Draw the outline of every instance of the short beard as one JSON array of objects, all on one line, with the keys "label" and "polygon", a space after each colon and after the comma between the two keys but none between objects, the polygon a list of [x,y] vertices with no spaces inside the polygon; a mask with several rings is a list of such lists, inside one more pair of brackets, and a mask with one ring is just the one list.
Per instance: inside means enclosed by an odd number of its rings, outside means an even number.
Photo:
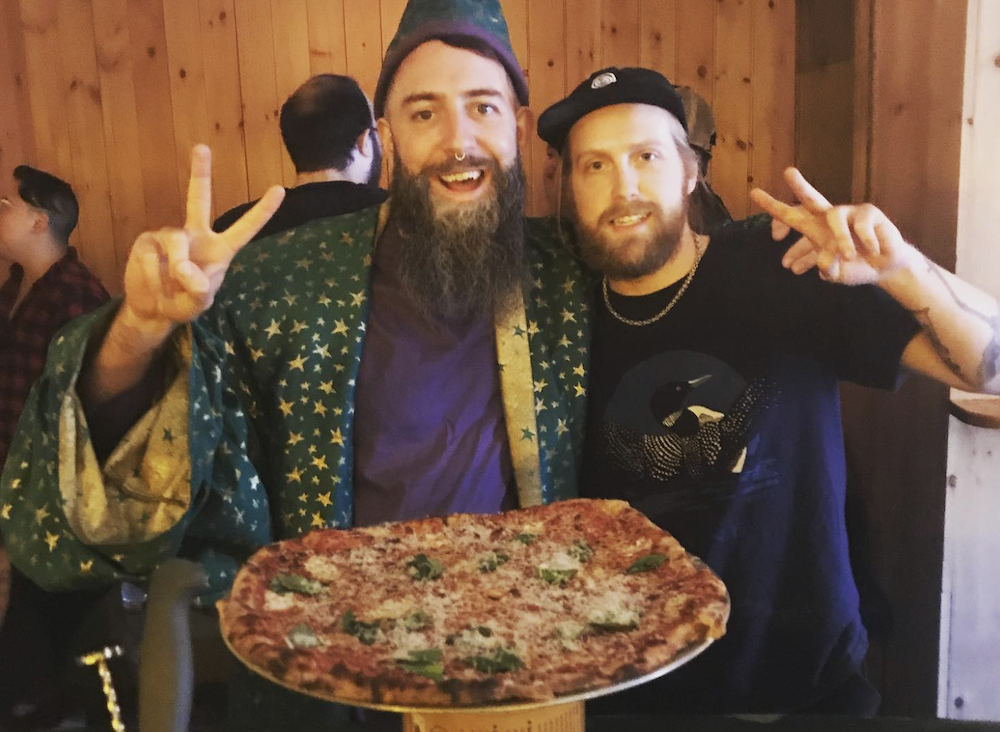
[{"label": "short beard", "polygon": [[[405,241],[399,267],[402,288],[426,314],[454,318],[488,314],[506,315],[515,306],[526,278],[523,251],[523,213],[524,179],[519,155],[512,166],[503,170],[494,159],[470,158],[460,165],[456,162],[427,166],[416,175],[408,173],[396,154],[391,186],[393,223]],[[438,213],[429,191],[431,177],[471,166],[490,170],[494,194],[474,203],[451,206]]]},{"label": "short beard", "polygon": [[677,248],[684,233],[688,215],[689,199],[685,196],[680,207],[668,217],[659,205],[650,202],[629,205],[625,204],[612,207],[601,216],[601,221],[637,213],[650,212],[652,220],[659,223],[646,239],[640,255],[626,259],[621,255],[643,240],[638,237],[619,239],[615,245],[609,236],[598,230],[585,226],[573,215],[581,255],[588,267],[614,280],[630,280],[649,275],[658,270],[666,263]]}]

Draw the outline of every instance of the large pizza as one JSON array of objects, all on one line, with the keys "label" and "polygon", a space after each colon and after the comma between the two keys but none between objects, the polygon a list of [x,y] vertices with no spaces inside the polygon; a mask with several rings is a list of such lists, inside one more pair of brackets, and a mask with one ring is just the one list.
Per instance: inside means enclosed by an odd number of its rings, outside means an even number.
[{"label": "large pizza", "polygon": [[601,689],[650,674],[723,634],[730,606],[725,586],[706,566],[626,502],[577,499],[495,515],[463,514],[349,530],[324,530],[267,546],[255,553],[237,575],[231,594],[218,605],[224,640],[245,664],[274,681],[316,696],[348,702],[438,707],[546,700]]}]

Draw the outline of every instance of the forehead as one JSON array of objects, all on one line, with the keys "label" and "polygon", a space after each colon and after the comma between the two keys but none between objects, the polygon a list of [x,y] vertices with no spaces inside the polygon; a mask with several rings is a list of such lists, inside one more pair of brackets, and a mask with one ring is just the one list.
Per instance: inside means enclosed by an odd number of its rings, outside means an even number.
[{"label": "forehead", "polygon": [[497,62],[467,49],[453,47],[438,40],[431,40],[420,45],[403,60],[394,77],[387,99],[387,107],[393,107],[412,95],[432,95],[444,97],[460,96],[473,90],[493,89],[503,94],[512,106],[514,102],[513,87],[503,66]]},{"label": "forehead", "polygon": [[572,128],[569,135],[570,150],[575,155],[591,152],[613,152],[641,142],[653,142],[672,143],[674,127],[679,124],[672,114],[659,107],[643,104],[617,104],[596,110],[582,117]]}]

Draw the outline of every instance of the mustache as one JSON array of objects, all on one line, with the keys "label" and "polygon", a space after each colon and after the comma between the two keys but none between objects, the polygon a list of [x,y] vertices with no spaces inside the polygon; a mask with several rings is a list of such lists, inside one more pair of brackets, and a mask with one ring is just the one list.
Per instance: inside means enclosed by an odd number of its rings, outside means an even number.
[{"label": "mustache", "polygon": [[495,173],[499,170],[499,163],[494,159],[483,156],[469,156],[461,161],[452,158],[444,162],[427,164],[420,171],[418,175],[428,177],[437,176],[466,171],[476,168],[489,170]]}]

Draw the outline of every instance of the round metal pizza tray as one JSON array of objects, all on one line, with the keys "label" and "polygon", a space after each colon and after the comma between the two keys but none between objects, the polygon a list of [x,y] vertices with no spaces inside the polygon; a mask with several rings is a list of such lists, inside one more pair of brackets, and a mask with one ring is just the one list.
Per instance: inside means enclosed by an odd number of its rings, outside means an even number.
[{"label": "round metal pizza tray", "polygon": [[377,703],[354,699],[335,697],[297,688],[281,681],[249,664],[233,650],[223,633],[224,642],[234,656],[252,672],[288,690],[325,701],[380,711],[403,713],[466,712],[504,712],[523,711],[582,701],[608,695],[641,685],[665,675],[694,659],[712,644],[713,639],[708,639],[690,646],[676,656],[672,662],[644,675],[612,685],[574,694],[565,695],[542,701],[516,701],[484,705],[450,706],[445,707],[437,706],[403,705]]}]

